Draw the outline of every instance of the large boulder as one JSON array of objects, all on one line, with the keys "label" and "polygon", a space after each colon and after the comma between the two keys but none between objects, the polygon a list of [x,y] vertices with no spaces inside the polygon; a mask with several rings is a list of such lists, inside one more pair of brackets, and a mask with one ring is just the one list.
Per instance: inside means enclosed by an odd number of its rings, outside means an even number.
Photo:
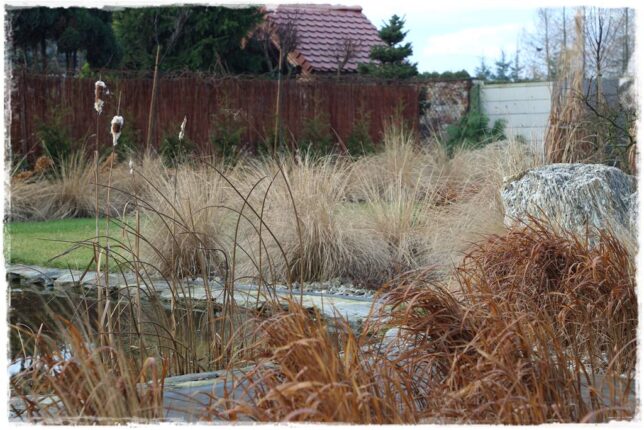
[{"label": "large boulder", "polygon": [[517,222],[527,222],[530,215],[537,218],[545,218],[564,229],[584,235],[588,228],[609,229],[615,232],[636,235],[637,209],[636,179],[617,168],[594,164],[552,164],[530,170],[505,180],[501,193],[505,211],[505,223],[509,226]]}]

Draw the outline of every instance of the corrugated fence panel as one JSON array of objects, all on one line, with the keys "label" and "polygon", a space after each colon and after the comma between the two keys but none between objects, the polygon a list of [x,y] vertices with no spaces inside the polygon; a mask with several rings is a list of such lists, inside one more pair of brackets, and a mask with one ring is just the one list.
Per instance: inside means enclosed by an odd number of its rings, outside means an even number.
[{"label": "corrugated fence panel", "polygon": [[[260,144],[270,141],[274,128],[277,90],[277,82],[263,79],[228,78],[211,78],[199,76],[159,79],[151,142],[157,149],[166,134],[177,134],[183,118],[187,117],[186,136],[196,144],[199,152],[208,152],[215,123],[224,121],[223,127],[243,127],[243,145],[252,151]],[[369,116],[371,137],[376,142],[380,140],[385,123],[398,112],[417,131],[419,120],[419,87],[410,84],[361,81],[344,81],[316,80],[305,82],[291,80],[281,82],[281,123],[288,139],[300,139],[306,119],[327,118],[334,141],[337,135],[346,142],[358,117]],[[55,115],[60,115],[74,139],[93,149],[97,127],[97,117],[94,108],[94,80],[64,77],[31,75],[22,73],[15,77],[12,88],[10,138],[13,151],[34,156],[41,152],[37,132],[39,123],[50,123]],[[152,85],[152,79],[130,78],[119,78],[112,81],[106,80],[110,92],[98,124],[101,146],[110,144],[109,125],[112,116],[116,114],[120,92],[120,113],[125,117],[125,126],[129,127],[142,149],[146,142]]]}]

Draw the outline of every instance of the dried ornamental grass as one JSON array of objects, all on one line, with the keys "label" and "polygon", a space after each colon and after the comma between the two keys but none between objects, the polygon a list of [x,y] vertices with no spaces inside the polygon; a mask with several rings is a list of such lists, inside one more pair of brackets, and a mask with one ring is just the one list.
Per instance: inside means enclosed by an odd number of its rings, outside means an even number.
[{"label": "dried ornamental grass", "polygon": [[[604,353],[608,358],[620,350],[619,362],[626,366],[635,366],[635,345],[622,349],[636,337],[637,323],[637,311],[634,276],[635,270],[633,257],[622,243],[613,235],[605,231],[599,232],[598,244],[591,248],[588,242],[570,233],[557,233],[552,226],[532,220],[533,224],[490,239],[470,252],[466,257],[460,270],[461,282],[471,290],[469,294],[492,294],[499,300],[510,303],[519,311],[528,311],[536,307],[559,324],[557,334],[565,343],[581,343],[594,350],[591,360],[598,360]],[[601,363],[593,363],[598,366],[607,364],[605,357]]]},{"label": "dried ornamental grass", "polygon": [[[261,250],[271,263],[271,271],[277,281],[310,281],[325,280],[339,277],[368,278],[374,275],[374,266],[379,269],[386,266],[388,253],[385,243],[363,226],[358,225],[345,198],[347,186],[349,165],[342,159],[326,158],[316,159],[306,156],[299,163],[289,160],[263,164],[258,170],[265,179],[251,198],[251,204],[262,217],[266,229],[270,229],[272,234],[262,232],[262,240],[265,246]],[[243,236],[255,245],[247,247],[254,262],[259,261],[259,220],[256,216],[252,221],[253,225],[247,225]],[[243,261],[240,270],[245,273],[257,275],[257,264]],[[245,179],[242,188],[248,188],[255,179]],[[264,273],[269,280],[272,273]]]},{"label": "dried ornamental grass", "polygon": [[[34,350],[30,360],[30,366],[11,379],[12,392],[27,405],[23,413],[29,421],[50,424],[113,424],[162,418],[163,380],[167,371],[165,363],[149,356],[140,366],[115,345],[97,349],[90,341],[91,335],[87,325],[73,323],[59,316],[56,331],[57,339],[51,338],[41,331],[24,334],[34,337]],[[60,350],[60,338],[65,340],[66,350]],[[25,330],[15,326],[14,330]]]},{"label": "dried ornamental grass", "polygon": [[55,166],[54,161],[50,158],[46,156],[40,156],[36,161],[33,170],[35,174],[40,175],[45,173],[50,170]]},{"label": "dried ornamental grass", "polygon": [[584,241],[570,234],[555,233],[546,225],[541,225],[517,229],[483,242],[468,254],[458,272],[460,294],[456,295],[430,279],[427,269],[398,280],[399,285],[384,298],[392,308],[391,319],[386,323],[400,328],[397,345],[404,345],[392,357],[411,379],[421,382],[417,385],[424,408],[420,413],[420,420],[472,423],[536,424],[547,422],[578,422],[588,420],[628,419],[634,415],[634,390],[637,313],[634,285],[633,258],[610,233],[603,232],[599,248],[589,249]]},{"label": "dried ornamental grass", "polygon": [[405,189],[415,189],[419,194],[419,198],[432,194],[442,178],[442,166],[444,160],[437,151],[430,151],[420,145],[417,140],[415,135],[405,128],[389,125],[385,130],[382,150],[375,154],[357,159],[352,165],[347,192],[347,197],[352,201],[360,202],[366,200],[368,194],[373,195],[373,190],[385,193],[388,185],[393,182],[400,182]]},{"label": "dried ornamental grass", "polygon": [[384,361],[374,361],[362,349],[362,340],[353,334],[347,322],[338,316],[340,321],[335,326],[343,333],[336,337],[330,334],[328,325],[316,310],[312,313],[291,301],[288,305],[288,312],[282,312],[268,319],[260,327],[265,342],[262,349],[267,355],[245,376],[246,380],[237,382],[249,386],[253,393],[254,400],[250,402],[232,402],[233,406],[218,416],[227,418],[242,416],[262,422],[278,422],[283,421],[368,424],[415,423],[414,405],[406,394],[412,390],[411,381],[402,379],[396,367]]},{"label": "dried ornamental grass", "polygon": [[[11,207],[10,214],[12,220],[42,220],[61,219],[73,217],[88,217],[94,215],[94,193],[92,189],[94,182],[94,167],[81,151],[69,155],[60,161],[53,169],[49,175],[42,176],[26,175],[21,181],[11,180]],[[132,185],[142,189],[142,184],[138,183],[134,184],[128,177],[126,165],[114,164],[112,175],[112,192],[109,207],[111,215],[120,215],[131,206],[133,190]],[[101,172],[107,172],[111,163],[116,163],[117,154],[111,154],[101,164],[99,168]],[[105,198],[108,188],[107,184],[99,183],[99,198]],[[101,208],[101,213],[105,214],[105,208]]]},{"label": "dried ornamental grass", "polygon": [[[234,213],[227,206],[228,185],[217,172],[207,167],[189,167],[185,166],[179,169],[168,169],[151,177],[142,176],[151,189],[139,202],[144,221],[143,234],[148,240],[147,246],[142,247],[142,259],[166,276],[176,275],[180,277],[201,275],[203,268],[200,261],[203,255],[210,272],[225,273],[224,263],[231,250],[234,225]],[[159,164],[144,163],[142,171],[150,168],[159,169]]]},{"label": "dried ornamental grass", "polygon": [[544,142],[545,156],[549,163],[591,162],[598,157],[602,158],[601,151],[593,141],[595,137],[589,129],[586,108],[583,99],[584,90],[585,62],[583,58],[585,50],[583,44],[584,38],[584,18],[580,12],[575,18],[575,47],[562,55],[558,80],[554,84],[551,109]]}]

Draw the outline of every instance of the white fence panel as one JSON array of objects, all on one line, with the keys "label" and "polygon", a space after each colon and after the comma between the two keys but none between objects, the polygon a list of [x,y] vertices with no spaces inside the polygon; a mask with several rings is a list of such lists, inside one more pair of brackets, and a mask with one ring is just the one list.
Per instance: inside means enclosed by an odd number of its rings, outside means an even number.
[{"label": "white fence panel", "polygon": [[506,135],[522,135],[527,141],[533,144],[539,149],[543,149],[543,143],[551,108],[552,82],[531,82],[525,83],[491,84],[481,86],[481,109],[490,119],[491,124],[498,119],[506,120]]}]

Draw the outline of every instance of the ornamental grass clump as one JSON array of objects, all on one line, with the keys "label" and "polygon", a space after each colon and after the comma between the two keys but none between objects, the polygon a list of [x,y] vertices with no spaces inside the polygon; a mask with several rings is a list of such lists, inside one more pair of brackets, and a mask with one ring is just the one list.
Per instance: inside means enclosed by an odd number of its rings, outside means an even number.
[{"label": "ornamental grass clump", "polygon": [[415,423],[415,405],[408,394],[413,390],[413,382],[398,371],[395,365],[385,360],[374,360],[369,349],[364,349],[366,338],[354,334],[347,321],[338,315],[334,326],[340,334],[330,334],[328,322],[316,311],[310,312],[291,300],[288,304],[288,311],[280,312],[263,322],[258,329],[262,340],[261,347],[256,350],[258,357],[256,366],[232,383],[251,393],[252,401],[235,401],[228,396],[224,399],[214,399],[206,415],[226,419],[241,417],[245,420],[265,422],[301,422],[370,424]]},{"label": "ornamental grass clump", "polygon": [[[272,265],[265,267],[266,272],[261,275],[272,282],[316,281],[342,277],[368,280],[383,276],[381,268],[386,267],[388,254],[385,243],[355,221],[351,207],[347,207],[346,196],[349,166],[345,159],[328,157],[318,159],[306,154],[300,162],[287,159],[268,161],[253,166],[248,174],[241,176],[245,189],[262,177],[266,178],[258,187],[250,200],[257,212],[261,214],[265,226],[262,232],[263,245],[260,251],[258,237],[260,228],[258,217],[251,217],[251,223],[243,232],[243,236],[248,238],[251,245],[246,248],[250,252],[249,260],[241,260],[240,271],[256,277],[260,252]],[[270,228],[272,235],[265,230]]]},{"label": "ornamental grass clump", "polygon": [[37,220],[60,219],[93,215],[93,200],[92,185],[94,172],[92,166],[81,152],[76,152],[68,155],[57,164],[49,177],[34,181],[12,183],[11,218],[15,220]]},{"label": "ornamental grass clump", "polygon": [[166,360],[151,356],[145,357],[138,363],[122,345],[115,343],[102,347],[97,346],[98,341],[85,307],[68,297],[70,314],[61,314],[62,308],[49,308],[50,304],[45,304],[44,310],[51,313],[46,322],[42,322],[34,331],[25,325],[12,326],[12,335],[18,335],[21,340],[23,358],[29,364],[10,379],[11,392],[20,402],[12,402],[14,413],[31,423],[60,424],[119,424],[138,421],[145,422],[163,418],[163,381],[168,371]]},{"label": "ornamental grass clump", "polygon": [[194,166],[184,165],[180,168],[163,168],[157,161],[154,165],[157,174],[142,177],[147,184],[150,191],[139,203],[143,220],[143,234],[148,240],[148,244],[142,247],[142,258],[166,276],[200,276],[205,268],[202,263],[207,266],[207,272],[223,275],[225,271],[224,263],[231,248],[234,225],[234,211],[227,208],[227,197],[230,191],[228,185],[216,171],[206,166]]},{"label": "ornamental grass clump", "polygon": [[385,194],[390,183],[400,183],[406,189],[415,190],[421,200],[425,195],[432,194],[441,178],[441,161],[436,154],[420,144],[415,134],[406,128],[391,123],[385,128],[381,150],[369,156],[358,158],[352,165],[348,187],[347,196],[349,200],[361,202],[367,200],[367,194],[373,197],[373,191]]},{"label": "ornamental grass clump", "polygon": [[610,232],[600,230],[597,245],[590,248],[589,241],[566,232],[558,234],[552,225],[531,220],[531,225],[511,231],[502,236],[494,236],[472,250],[465,258],[459,273],[461,284],[469,289],[468,296],[492,295],[497,301],[510,303],[519,312],[529,312],[535,308],[549,316],[557,325],[556,336],[566,345],[573,345],[586,355],[584,359],[595,369],[603,369],[611,363],[624,372],[634,369],[636,353],[637,309],[634,257],[622,243]]},{"label": "ornamental grass clump", "polygon": [[365,230],[382,241],[382,245],[387,253],[386,262],[381,263],[380,270],[385,269],[386,276],[379,280],[383,282],[396,275],[411,269],[427,265],[432,262],[431,253],[432,249],[428,240],[432,236],[427,234],[433,220],[434,207],[433,203],[435,196],[429,193],[428,189],[420,191],[420,184],[416,187],[406,186],[400,178],[379,189],[365,189],[366,200],[354,217]]},{"label": "ornamental grass clump", "polygon": [[[94,166],[87,158],[83,150],[68,154],[48,170],[46,174],[37,176],[31,175],[30,180],[11,181],[11,207],[9,214],[12,220],[47,220],[80,217],[92,217],[95,211]],[[121,163],[116,163],[114,155],[113,160],[112,183],[113,191],[108,205],[99,205],[99,214],[104,215],[108,212],[113,216],[119,216],[131,206],[132,182],[128,179],[127,166]],[[99,167],[99,172],[108,173],[111,156],[105,159]],[[100,201],[106,201],[107,187],[102,185],[99,189],[99,197]],[[137,182],[137,188],[141,193],[144,187]]]},{"label": "ornamental grass clump", "polygon": [[517,228],[479,243],[467,254],[456,275],[457,291],[451,291],[430,278],[431,270],[417,272],[397,280],[398,286],[385,296],[385,302],[393,308],[388,323],[401,329],[397,343],[404,345],[392,358],[412,379],[425,382],[418,385],[418,399],[426,406],[420,413],[420,419],[428,421],[445,420],[458,423],[538,424],[548,422],[577,422],[632,418],[635,411],[634,385],[635,381],[637,308],[635,290],[633,257],[610,232],[601,232],[601,245],[591,249],[585,240],[570,233],[555,233],[551,226],[536,221],[528,227]]}]

